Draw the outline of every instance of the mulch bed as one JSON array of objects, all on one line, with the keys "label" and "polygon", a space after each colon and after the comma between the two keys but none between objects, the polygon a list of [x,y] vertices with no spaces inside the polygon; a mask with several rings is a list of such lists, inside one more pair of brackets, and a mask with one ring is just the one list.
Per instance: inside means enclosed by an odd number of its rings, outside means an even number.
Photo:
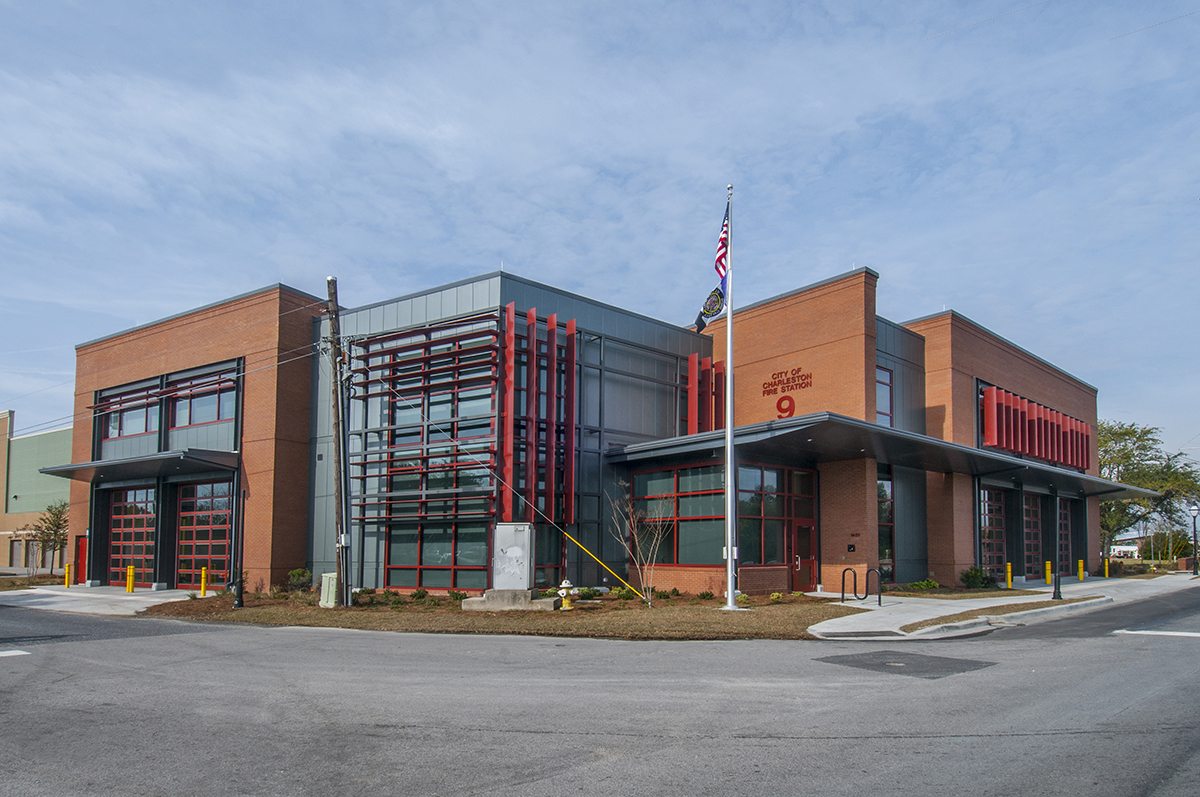
[{"label": "mulch bed", "polygon": [[639,640],[648,639],[703,640],[738,639],[813,639],[807,629],[818,622],[862,611],[827,600],[790,595],[775,603],[766,597],[753,597],[746,612],[719,611],[724,599],[703,600],[688,595],[656,600],[652,608],[637,601],[607,597],[598,601],[576,602],[576,610],[565,612],[463,612],[458,602],[445,597],[430,597],[423,600],[379,594],[369,597],[376,605],[326,609],[317,607],[314,593],[276,594],[247,594],[244,608],[233,610],[229,594],[160,604],[147,609],[141,616],[176,618],[195,621],[342,628],[405,632],[531,635]]}]

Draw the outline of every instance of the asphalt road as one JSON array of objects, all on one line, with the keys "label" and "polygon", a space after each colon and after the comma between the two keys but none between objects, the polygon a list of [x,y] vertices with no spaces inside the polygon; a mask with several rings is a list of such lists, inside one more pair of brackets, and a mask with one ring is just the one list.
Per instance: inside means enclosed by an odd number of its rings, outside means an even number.
[{"label": "asphalt road", "polygon": [[202,626],[143,619],[94,618],[0,607],[0,795],[332,794],[455,795],[855,795],[882,793],[1001,795],[1194,795],[1200,774],[1200,724],[1188,695],[1200,676],[1200,637],[1111,634],[1111,630],[1200,630],[1197,600],[1173,595],[1126,617],[1116,609],[975,639],[924,643],[742,641],[673,643],[394,634],[329,630]]}]

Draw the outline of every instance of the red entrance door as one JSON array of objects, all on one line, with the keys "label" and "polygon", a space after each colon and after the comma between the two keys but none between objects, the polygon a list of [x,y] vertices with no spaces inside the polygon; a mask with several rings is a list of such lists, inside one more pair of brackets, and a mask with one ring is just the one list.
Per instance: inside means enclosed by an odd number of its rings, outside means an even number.
[{"label": "red entrance door", "polygon": [[817,581],[816,537],[815,528],[811,522],[799,522],[793,528],[791,539],[791,591],[809,592],[815,590]]},{"label": "red entrance door", "polygon": [[74,569],[74,575],[73,584],[83,584],[86,579],[86,570],[88,541],[86,536],[81,536],[76,538],[73,569]]}]

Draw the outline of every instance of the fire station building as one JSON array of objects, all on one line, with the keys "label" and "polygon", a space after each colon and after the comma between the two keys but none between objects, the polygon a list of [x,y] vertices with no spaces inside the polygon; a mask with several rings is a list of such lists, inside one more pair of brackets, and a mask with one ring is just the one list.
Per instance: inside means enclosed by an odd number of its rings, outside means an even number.
[{"label": "fire station building", "polygon": [[[564,529],[619,573],[627,567],[612,506],[628,500],[666,527],[654,586],[693,592],[724,589],[724,319],[708,325],[704,334],[506,273],[495,273],[341,312],[346,464],[340,475],[332,464],[331,380],[322,299],[278,285],[78,346],[73,461],[43,471],[71,479],[74,573],[91,584],[121,583],[130,563],[144,586],[192,588],[204,566],[216,584],[241,569],[250,587],[282,581],[291,568],[334,569],[334,483],[344,480],[353,586],[480,592],[489,587],[495,523],[532,522],[538,583],[607,584],[606,573],[559,532]],[[1096,388],[952,311],[898,324],[875,314],[876,272],[860,269],[738,309],[735,318],[735,425],[739,589],[748,592],[836,589],[844,568],[878,568],[886,581],[936,580],[952,584],[970,567],[1037,578],[1048,560],[1065,572],[1099,563],[1099,499],[1138,492],[1096,476]]]}]

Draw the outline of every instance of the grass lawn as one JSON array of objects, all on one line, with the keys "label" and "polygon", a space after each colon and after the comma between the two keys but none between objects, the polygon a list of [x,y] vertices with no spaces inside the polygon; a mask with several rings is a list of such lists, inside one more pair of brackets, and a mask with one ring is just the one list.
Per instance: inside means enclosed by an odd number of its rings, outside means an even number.
[{"label": "grass lawn", "polygon": [[750,598],[749,612],[722,612],[723,599],[704,600],[686,595],[656,601],[652,609],[637,601],[606,597],[595,602],[576,602],[576,610],[565,612],[463,612],[456,600],[432,596],[421,601],[384,594],[369,596],[375,605],[327,609],[317,607],[314,593],[247,594],[244,609],[233,609],[228,594],[167,603],[148,608],[142,615],[200,621],[299,626],[332,627],[405,632],[534,635],[627,639],[812,639],[807,627],[818,622],[863,611],[827,600],[790,595],[773,604],[767,596]]},{"label": "grass lawn", "polygon": [[908,633],[924,628],[951,623],[961,622],[986,616],[1001,615],[1082,602],[1094,600],[1100,596],[1092,595],[1060,600],[1048,600],[1002,605],[972,610],[943,616],[909,624],[901,627],[901,631]]},{"label": "grass lawn", "polygon": [[0,578],[0,591],[16,590],[45,585],[56,585],[64,583],[62,575],[40,575],[32,577],[17,576]]}]

